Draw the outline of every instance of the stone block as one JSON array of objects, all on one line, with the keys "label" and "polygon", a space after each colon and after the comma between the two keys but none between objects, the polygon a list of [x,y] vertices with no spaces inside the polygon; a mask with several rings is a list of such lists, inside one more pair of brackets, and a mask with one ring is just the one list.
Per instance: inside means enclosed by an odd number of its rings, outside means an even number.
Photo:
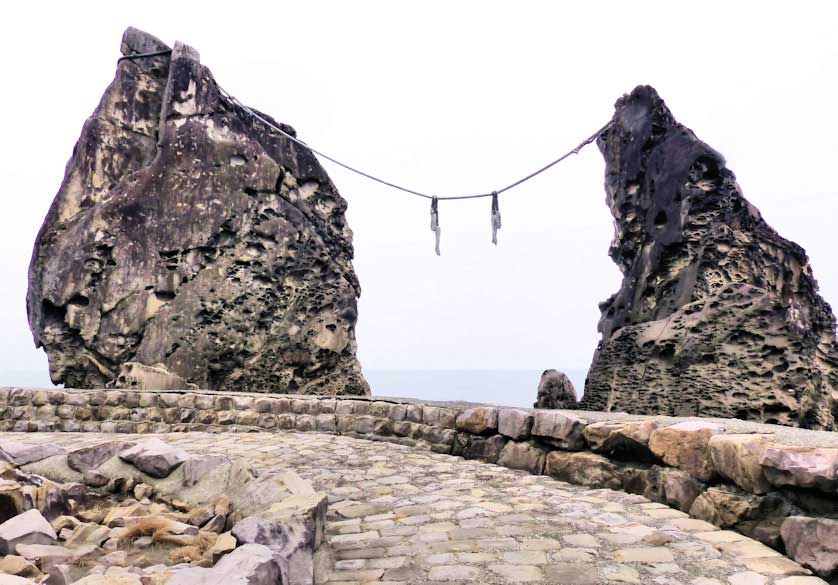
[{"label": "stone block", "polygon": [[769,482],[776,486],[795,486],[805,488],[812,488],[831,493],[838,492],[838,448],[821,448],[774,446],[766,448],[760,461]]},{"label": "stone block", "polygon": [[453,429],[456,429],[456,423],[457,411],[447,408],[422,405],[422,419],[425,424],[430,426]]},{"label": "stone block", "polygon": [[589,424],[583,431],[584,436],[592,451],[606,455],[612,458],[642,462],[653,462],[658,460],[649,448],[649,442],[652,432],[656,430],[658,426],[656,422],[652,420],[646,421],[607,421]]},{"label": "stone block", "polygon": [[744,490],[757,494],[764,494],[771,490],[771,486],[766,477],[760,462],[769,443],[769,435],[737,434],[719,434],[710,438],[708,445],[710,456],[715,470],[723,477],[733,482]]},{"label": "stone block", "polygon": [[712,423],[703,421],[685,421],[664,428],[660,428],[652,432],[649,442],[649,447],[652,452],[666,463],[689,473],[703,482],[707,482],[713,479],[715,472],[708,448],[710,438],[723,432],[722,428]]},{"label": "stone block", "polygon": [[830,580],[838,576],[838,520],[822,518],[814,518],[798,516],[792,516],[785,520],[781,528],[781,536],[787,553],[792,559],[815,572],[819,576],[826,580]]},{"label": "stone block", "polygon": [[479,435],[495,433],[498,427],[498,409],[493,407],[476,407],[467,409],[460,413],[456,419],[456,428],[461,431]]},{"label": "stone block", "polygon": [[[500,435],[494,435],[490,437],[486,437],[476,436],[469,433],[458,433],[453,443],[451,454],[457,456],[461,456],[467,459],[476,459],[492,463],[496,463],[508,439]],[[431,441],[436,444],[440,444],[440,441]]]},{"label": "stone block", "polygon": [[501,408],[498,412],[498,431],[505,436],[516,441],[520,441],[529,437],[533,424],[533,414],[519,409]]},{"label": "stone block", "polygon": [[554,411],[535,411],[531,434],[560,449],[575,451],[583,451],[586,447],[583,431],[587,424],[583,419],[572,415]]},{"label": "stone block", "polygon": [[576,452],[552,451],[547,455],[545,465],[545,474],[568,483],[596,488],[620,489],[623,483],[622,470],[617,464],[600,455],[587,452]]},{"label": "stone block", "polygon": [[543,473],[546,456],[546,451],[529,443],[523,442],[509,441],[503,448],[497,460],[497,464],[508,468],[524,470],[532,474],[539,475]]}]

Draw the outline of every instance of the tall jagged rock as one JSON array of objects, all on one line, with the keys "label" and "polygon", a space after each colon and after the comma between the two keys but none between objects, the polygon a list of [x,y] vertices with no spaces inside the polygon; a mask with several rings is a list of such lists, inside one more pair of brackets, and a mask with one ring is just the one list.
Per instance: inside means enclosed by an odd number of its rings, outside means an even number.
[{"label": "tall jagged rock", "polygon": [[[352,235],[344,216],[347,205],[311,152],[254,119],[222,92],[208,69],[200,64],[198,52],[177,42],[170,54],[118,62],[116,77],[84,126],[57,194],[37,238],[30,267],[27,301],[29,321],[36,345],[46,348],[52,381],[72,387],[100,387],[117,379],[121,365],[131,361],[164,369],[202,388],[330,394],[369,394],[356,357],[355,327],[360,286],[352,268]],[[121,41],[124,56],[169,49],[154,36],[129,28]]]},{"label": "tall jagged rock", "polygon": [[606,161],[606,200],[615,220],[615,236],[609,253],[624,275],[620,290],[600,306],[602,316],[598,327],[602,335],[587,378],[581,409],[730,417],[822,429],[835,429],[838,416],[838,379],[836,375],[835,316],[820,294],[803,248],[779,236],[745,198],[722,156],[677,122],[652,87],[639,87],[618,101],[611,125],[597,141]]}]

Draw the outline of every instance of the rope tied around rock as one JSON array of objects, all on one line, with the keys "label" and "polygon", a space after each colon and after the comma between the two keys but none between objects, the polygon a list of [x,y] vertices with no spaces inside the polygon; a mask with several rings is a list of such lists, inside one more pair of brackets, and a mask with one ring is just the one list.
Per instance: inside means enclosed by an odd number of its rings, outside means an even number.
[{"label": "rope tied around rock", "polygon": [[[492,243],[497,245],[497,232],[501,227],[501,218],[499,209],[498,196],[530,180],[570,157],[577,154],[585,147],[593,142],[611,126],[610,121],[569,151],[529,174],[499,189],[489,192],[464,195],[452,195],[442,196],[429,194],[388,181],[343,162],[315,148],[284,130],[242,103],[223,88],[218,86],[220,93],[243,112],[286,138],[319,156],[351,172],[394,189],[419,197],[431,199],[431,229],[435,234],[435,253],[440,256],[440,235],[438,202],[442,200],[465,200],[492,197],[491,216]],[[148,53],[123,56],[118,61],[171,54],[172,50],[165,50]]]}]

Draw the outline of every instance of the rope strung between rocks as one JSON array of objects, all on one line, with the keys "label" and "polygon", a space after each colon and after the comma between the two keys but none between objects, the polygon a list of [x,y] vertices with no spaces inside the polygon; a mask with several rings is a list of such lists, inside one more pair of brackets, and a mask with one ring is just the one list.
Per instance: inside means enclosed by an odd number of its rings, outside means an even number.
[{"label": "rope strung between rocks", "polygon": [[[552,161],[520,179],[504,187],[491,192],[466,195],[454,195],[442,196],[429,194],[402,186],[373,175],[341,161],[314,148],[281,128],[242,103],[219,85],[220,93],[244,112],[288,139],[327,160],[343,168],[373,181],[406,193],[431,200],[431,229],[435,234],[435,253],[440,256],[440,233],[438,202],[442,200],[464,200],[492,197],[491,214],[492,242],[497,246],[497,232],[501,227],[501,218],[499,209],[498,196],[532,179],[573,155],[577,154],[585,147],[593,142],[610,126],[609,122],[569,151]],[[118,61],[170,54],[172,50],[165,50],[148,53],[122,56]]]}]

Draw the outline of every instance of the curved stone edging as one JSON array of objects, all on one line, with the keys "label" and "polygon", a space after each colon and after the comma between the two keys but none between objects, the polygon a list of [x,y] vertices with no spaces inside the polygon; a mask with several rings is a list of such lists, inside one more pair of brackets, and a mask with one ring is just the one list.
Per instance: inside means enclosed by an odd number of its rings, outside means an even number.
[{"label": "curved stone edging", "polygon": [[392,442],[485,461],[592,487],[622,489],[674,507],[723,528],[736,530],[781,550],[827,579],[838,573],[838,544],[823,534],[838,536],[838,532],[838,434],[795,429],[732,420],[629,416],[619,413],[517,409],[465,403],[431,403],[399,398],[318,397],[248,393],[232,395],[201,391],[173,392],[0,388],[0,431],[81,431],[129,433],[194,431],[235,432],[282,430],[317,431]]}]

